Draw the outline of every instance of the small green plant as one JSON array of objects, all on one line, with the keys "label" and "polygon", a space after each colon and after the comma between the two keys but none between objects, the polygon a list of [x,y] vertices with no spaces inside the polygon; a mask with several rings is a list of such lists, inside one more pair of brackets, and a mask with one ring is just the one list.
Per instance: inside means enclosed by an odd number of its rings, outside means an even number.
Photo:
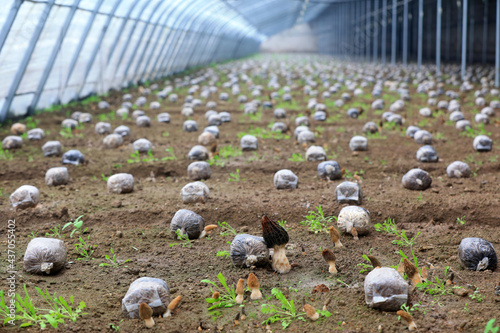
[{"label": "small green plant", "polygon": [[62,234],[62,230],[60,225],[57,226],[51,229],[49,229],[50,232],[45,233],[45,236],[56,238],[61,238],[65,235]]},{"label": "small green plant", "polygon": [[309,211],[307,216],[305,216],[306,220],[300,222],[300,224],[308,226],[310,231],[317,233],[329,230],[329,224],[333,219],[337,220],[336,216],[331,216],[325,217],[323,211],[322,206],[316,206],[317,212],[313,211]]},{"label": "small green plant", "polygon": [[395,223],[395,220],[389,217],[387,220],[384,220],[383,224],[378,223],[374,225],[375,230],[378,232],[383,232],[391,234],[396,234],[397,236],[398,229]]},{"label": "small green plant", "polygon": [[219,221],[218,224],[219,228],[220,226],[223,231],[220,232],[221,237],[222,236],[226,236],[231,235],[231,234],[235,236],[237,235],[237,231],[228,223],[224,221],[222,222]]},{"label": "small green plant", "polygon": [[102,173],[101,176],[102,180],[106,182],[108,181],[109,177],[107,176],[104,175],[106,174]]},{"label": "small green plant", "polygon": [[212,305],[207,309],[210,311],[219,308],[227,308],[232,307],[236,305],[236,292],[234,284],[230,287],[228,286],[225,278],[221,272],[216,276],[223,288],[219,287],[216,282],[211,281],[207,279],[201,280],[202,283],[206,283],[211,285],[210,289],[213,294],[217,290],[219,293],[219,299],[210,298],[206,298],[206,302]]},{"label": "small green plant", "polygon": [[178,245],[182,245],[182,247],[189,248],[193,245],[193,241],[189,239],[190,238],[186,235],[181,233],[180,229],[176,229],[175,233],[180,241],[182,242],[178,243],[173,243],[169,244],[169,247],[177,246]]},{"label": "small green plant", "polygon": [[349,170],[347,169],[345,169],[344,173],[344,177],[349,180],[356,179],[363,179],[364,171],[363,169],[359,170],[360,171],[355,171],[354,174]]},{"label": "small green plant", "polygon": [[72,238],[72,237],[75,232],[79,232],[81,234],[85,233],[88,229],[89,228],[86,228],[82,231],[83,222],[82,217],[85,215],[81,215],[74,220],[76,221],[66,223],[63,227],[62,230],[64,230],[68,227],[73,225],[73,229],[70,234],[70,238]]},{"label": "small green plant", "polygon": [[131,164],[132,163],[139,163],[141,162],[140,153],[137,151],[136,151],[130,155],[131,159],[129,159],[128,158],[127,163]]},{"label": "small green plant", "polygon": [[496,319],[492,319],[490,320],[489,320],[485,327],[484,332],[485,333],[497,333],[500,331],[500,327],[496,326],[495,328],[494,325],[496,321]]},{"label": "small green plant", "polygon": [[420,192],[418,196],[416,198],[417,202],[421,202],[423,199],[422,193]]},{"label": "small green plant", "polygon": [[230,173],[228,180],[230,182],[234,182],[245,181],[245,178],[241,178],[239,171],[237,168],[235,173]]},{"label": "small green plant", "polygon": [[48,291],[44,292],[39,287],[34,287],[38,294],[42,297],[46,304],[43,308],[36,306],[27,291],[26,285],[24,285],[24,298],[19,294],[15,293],[15,315],[13,319],[10,318],[10,310],[6,305],[4,291],[0,289],[0,316],[3,320],[4,325],[8,323],[14,324],[15,321],[21,321],[20,328],[39,325],[41,329],[45,329],[49,325],[56,329],[59,324],[65,324],[65,320],[70,320],[74,322],[80,317],[87,314],[82,311],[86,308],[85,302],[81,302],[75,307],[73,295],[68,303],[62,296],[56,297],[55,292],[52,296]]},{"label": "small green plant", "polygon": [[293,156],[288,159],[288,160],[294,162],[304,162],[305,160],[305,158],[299,153],[294,153],[291,155]]},{"label": "small green plant", "polygon": [[444,273],[445,278],[441,280],[438,276],[434,276],[434,281],[430,280],[425,282],[419,283],[416,286],[419,290],[431,295],[440,295],[453,294],[453,290],[452,292],[449,288],[447,288],[445,281],[448,271],[450,267],[446,266]]},{"label": "small green plant", "polygon": [[170,135],[168,131],[164,131],[166,132],[162,132],[162,137],[169,137],[169,135]]},{"label": "small green plant", "polygon": [[457,217],[457,221],[456,219],[457,224],[461,225],[465,225],[466,221],[465,216],[461,216],[463,217]]},{"label": "small green plant", "polygon": [[67,138],[73,138],[74,136],[71,128],[67,127],[65,127],[61,129],[59,133],[62,137]]},{"label": "small green plant", "polygon": [[124,263],[119,263],[116,258],[116,256],[112,247],[111,246],[110,251],[112,257],[106,254],[105,257],[105,259],[109,261],[109,263],[102,263],[98,265],[101,267],[106,266],[110,266],[116,268],[120,267],[119,266],[131,261],[131,259],[128,259],[123,262]]},{"label": "small green plant", "polygon": [[8,150],[0,149],[0,160],[4,160],[9,161],[13,159],[13,154]]},{"label": "small green plant", "polygon": [[123,320],[122,318],[118,324],[110,323],[109,322],[109,326],[112,330],[116,331],[119,331],[120,329],[120,327],[121,326],[117,325],[122,323],[124,319]]},{"label": "small green plant", "polygon": [[469,294],[469,298],[478,302],[484,302],[484,298],[483,297],[480,293],[479,288],[475,288],[477,289],[470,295]]},{"label": "small green plant", "polygon": [[77,253],[80,257],[76,259],[79,260],[83,260],[87,261],[91,259],[93,259],[92,256],[95,251],[96,246],[98,245],[92,245],[88,243],[87,243],[90,239],[90,235],[87,236],[87,240],[85,240],[80,234],[79,238],[78,243],[74,244],[74,247]]},{"label": "small green plant", "polygon": [[218,251],[216,255],[216,257],[224,257],[229,258],[230,256],[230,252],[228,251]]},{"label": "small green plant", "polygon": [[215,166],[224,167],[225,163],[225,161],[221,159],[218,155],[215,155],[213,158],[208,160],[207,162],[208,162],[210,166],[215,165]]},{"label": "small green plant", "polygon": [[363,262],[356,265],[361,267],[361,270],[358,272],[361,274],[365,272],[367,272],[374,268],[373,267],[373,265],[371,265],[371,262],[368,257],[367,255],[363,254],[362,257],[366,261],[370,264]]},{"label": "small green plant", "polygon": [[161,159],[162,161],[177,160],[177,158],[175,154],[174,155],[173,147],[172,147],[165,149],[165,153],[166,151],[168,154],[168,156],[164,157]]},{"label": "small green plant", "polygon": [[38,232],[36,232],[32,231],[30,235],[27,236],[32,239],[38,237]]},{"label": "small green plant", "polygon": [[219,149],[219,157],[224,158],[222,159],[227,159],[231,157],[235,157],[240,156],[244,153],[242,151],[240,148],[235,148],[230,145],[231,146],[225,146]]},{"label": "small green plant", "polygon": [[276,222],[283,228],[288,231],[289,229],[290,228],[286,227],[287,221],[283,219],[281,219]]},{"label": "small green plant", "polygon": [[288,301],[286,298],[278,288],[273,288],[271,292],[280,302],[281,308],[274,305],[268,304],[261,304],[261,313],[268,314],[272,315],[269,318],[262,322],[263,325],[271,324],[275,322],[280,321],[284,330],[295,320],[300,320],[305,321],[305,312],[298,312],[295,306],[295,302],[292,300]]}]

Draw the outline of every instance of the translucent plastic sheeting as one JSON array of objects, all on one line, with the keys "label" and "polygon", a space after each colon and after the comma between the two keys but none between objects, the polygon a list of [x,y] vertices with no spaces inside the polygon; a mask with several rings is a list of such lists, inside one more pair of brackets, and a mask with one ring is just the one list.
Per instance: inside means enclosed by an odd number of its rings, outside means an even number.
[{"label": "translucent plastic sheeting", "polygon": [[[35,109],[43,109],[55,103],[63,103],[95,93],[103,93],[112,88],[120,88],[131,83],[142,82],[184,70],[189,67],[246,55],[257,51],[260,44],[266,37],[242,15],[238,9],[221,0],[43,0],[33,1],[5,0],[1,3],[4,10],[0,11],[0,28],[7,32],[4,44],[0,51],[0,121],[34,112]],[[10,19],[13,26],[7,26]]]}]

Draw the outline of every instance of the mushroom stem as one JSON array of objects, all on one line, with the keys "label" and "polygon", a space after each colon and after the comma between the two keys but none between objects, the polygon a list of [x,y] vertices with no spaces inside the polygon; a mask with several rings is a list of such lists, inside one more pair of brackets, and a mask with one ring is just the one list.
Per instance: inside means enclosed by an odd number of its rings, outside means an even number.
[{"label": "mushroom stem", "polygon": [[332,274],[337,274],[337,271],[335,263],[336,259],[336,258],[332,251],[328,249],[324,249],[322,252],[323,259],[329,264],[329,272]]},{"label": "mushroom stem", "polygon": [[163,317],[165,318],[171,316],[171,312],[177,307],[180,302],[182,297],[181,296],[177,296],[173,301],[171,301],[167,308],[167,310],[164,314]]},{"label": "mushroom stem", "polygon": [[353,227],[351,231],[352,237],[353,235],[354,240],[359,240],[358,233],[355,227]]},{"label": "mushroom stem", "polygon": [[153,317],[152,319],[153,312],[152,308],[147,304],[143,302],[144,303],[140,303],[139,308],[139,315],[140,319],[144,320],[147,328],[152,328],[155,324]]},{"label": "mushroom stem", "polygon": [[238,304],[242,304],[243,302],[244,283],[244,280],[240,278],[237,284],[236,291],[237,296],[236,297],[236,303]]},{"label": "mushroom stem", "polygon": [[397,311],[397,315],[405,319],[409,325],[408,328],[410,331],[415,330],[417,327],[414,321],[412,316],[407,312],[402,310],[398,310],[400,311]]},{"label": "mushroom stem", "polygon": [[397,270],[400,275],[403,276],[404,272],[404,266],[403,261],[400,261],[398,265],[398,266]]},{"label": "mushroom stem", "polygon": [[331,301],[331,298],[328,298],[324,304],[323,307],[323,311],[327,311],[327,308]]},{"label": "mushroom stem", "polygon": [[146,327],[148,328],[152,328],[155,324],[154,320],[151,316],[150,318],[144,320],[145,322]]},{"label": "mushroom stem", "polygon": [[429,280],[428,279],[428,271],[426,267],[423,267],[422,270],[422,279],[425,281]]},{"label": "mushroom stem", "polygon": [[304,305],[304,310],[306,313],[307,317],[311,319],[313,321],[317,320],[319,317],[319,313],[317,313],[315,309],[311,305],[307,304]]},{"label": "mushroom stem", "polygon": [[332,242],[335,244],[335,247],[341,247],[343,246],[340,240],[340,235],[338,231],[332,226],[331,225],[330,229],[329,229]]},{"label": "mushroom stem", "polygon": [[287,273],[291,270],[291,266],[286,256],[285,246],[286,244],[282,245],[278,245],[274,246],[274,253],[272,259],[272,268],[277,272],[281,274]]},{"label": "mushroom stem", "polygon": [[257,278],[254,273],[250,273],[248,279],[248,285],[251,290],[252,290],[250,298],[252,299],[250,300],[257,300],[262,298],[262,294],[258,287],[260,287],[259,282]]}]

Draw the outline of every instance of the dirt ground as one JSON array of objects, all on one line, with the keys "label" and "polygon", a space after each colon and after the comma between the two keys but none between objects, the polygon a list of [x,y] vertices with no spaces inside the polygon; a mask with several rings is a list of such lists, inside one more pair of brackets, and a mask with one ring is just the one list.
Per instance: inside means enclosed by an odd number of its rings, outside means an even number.
[{"label": "dirt ground", "polygon": [[[224,167],[212,165],[212,177],[204,182],[210,187],[210,198],[206,204],[184,205],[179,194],[182,187],[191,181],[187,178],[188,152],[208,123],[204,116],[207,107],[197,107],[192,118],[199,123],[200,132],[183,133],[182,124],[186,118],[179,113],[187,88],[176,89],[181,99],[176,104],[162,99],[160,110],[143,109],[152,120],[150,128],[138,128],[132,119],[109,119],[113,129],[121,124],[130,126],[132,134],[119,149],[105,149],[94,129],[99,114],[109,114],[110,110],[98,110],[96,102],[69,106],[60,111],[34,116],[48,134],[42,142],[24,141],[23,148],[13,151],[13,160],[0,160],[0,202],[2,261],[6,261],[7,220],[16,220],[18,292],[22,294],[22,284],[26,284],[32,298],[39,302],[34,285],[68,299],[72,294],[76,302],[85,301],[88,314],[55,329],[62,332],[110,332],[112,323],[123,332],[138,332],[147,330],[141,321],[123,318],[121,301],[132,281],[145,275],[164,279],[169,285],[172,299],[182,294],[182,302],[171,318],[158,318],[152,332],[261,332],[282,330],[279,321],[267,327],[261,323],[269,316],[261,312],[261,304],[278,304],[271,291],[275,286],[299,305],[305,301],[319,309],[329,297],[331,317],[314,322],[294,320],[287,330],[291,332],[380,332],[404,332],[408,325],[394,313],[370,309],[365,303],[363,285],[367,272],[360,273],[363,254],[376,255],[384,266],[396,265],[400,259],[400,249],[410,256],[409,248],[392,244],[396,236],[374,231],[356,241],[349,235],[342,236],[343,248],[334,248],[327,233],[312,234],[301,222],[309,211],[320,205],[327,216],[337,216],[343,205],[336,203],[335,186],[356,173],[365,197],[362,206],[370,211],[373,225],[391,217],[411,238],[421,231],[414,244],[420,266],[434,266],[433,273],[443,278],[446,265],[454,272],[456,285],[465,287],[471,296],[477,287],[484,301],[454,294],[433,296],[414,289],[410,294],[411,304],[421,304],[420,309],[412,312],[420,332],[483,332],[486,324],[492,318],[500,319],[500,296],[495,295],[495,288],[500,282],[500,271],[473,272],[462,269],[457,259],[458,244],[464,237],[482,237],[492,242],[498,252],[500,248],[500,129],[500,111],[485,128],[494,142],[492,152],[478,153],[473,150],[473,138],[462,135],[441,111],[427,121],[417,111],[426,105],[427,95],[415,93],[416,85],[410,85],[411,99],[401,113],[405,119],[405,126],[383,127],[378,137],[369,138],[369,151],[352,153],[348,146],[351,136],[362,133],[362,126],[368,121],[380,122],[382,112],[371,110],[371,87],[340,109],[333,106],[333,101],[340,98],[340,92],[327,99],[328,121],[312,122],[317,144],[329,149],[327,155],[345,169],[345,179],[327,182],[317,178],[317,162],[297,162],[289,160],[294,152],[304,155],[306,149],[293,139],[294,119],[299,113],[306,114],[307,99],[300,87],[292,92],[295,110],[287,109],[284,102],[275,99],[274,106],[285,106],[292,132],[288,139],[259,139],[259,150],[226,159]],[[171,218],[181,208],[190,209],[202,216],[209,225],[223,220],[240,232],[261,236],[260,216],[264,213],[274,219],[285,219],[290,237],[286,255],[295,266],[289,274],[278,275],[269,268],[245,269],[234,268],[229,258],[216,256],[218,251],[228,250],[232,235],[220,236],[221,228],[213,230],[208,238],[194,241],[192,247],[172,246],[169,226]],[[90,261],[80,261],[72,245],[78,240],[65,231],[63,239],[68,247],[68,264],[56,276],[32,276],[23,271],[23,255],[31,235],[44,236],[50,229],[81,216],[96,249]],[[221,271],[231,285],[254,271],[260,281],[264,300],[251,302],[247,293],[245,304],[246,319],[235,325],[234,319],[241,308],[233,307],[209,314],[205,298],[211,297],[210,287],[202,279],[215,280]],[[251,127],[267,127],[274,119],[272,110],[263,110],[260,119],[249,118],[231,93],[229,102],[218,101],[218,92],[225,91],[221,87],[209,99],[217,102],[217,111],[230,111],[233,120],[220,126],[218,149],[225,146],[239,147],[238,132],[248,132]],[[67,186],[47,187],[44,181],[45,172],[52,167],[61,166],[61,157],[44,157],[40,147],[48,140],[60,140],[64,150],[79,149],[87,161],[79,166],[67,165],[71,180]],[[417,125],[432,132],[439,159],[438,163],[419,163],[414,156],[420,145],[404,135],[407,125]],[[34,209],[16,212],[10,206],[9,195],[23,184],[35,185],[41,192],[40,204]],[[401,176],[416,166],[428,171],[433,178],[432,187],[424,191],[410,191],[401,186]],[[122,172],[133,174],[136,184],[132,193],[122,195],[107,193],[104,176]],[[93,121],[75,132],[74,139],[59,135],[61,121],[77,110],[93,113]],[[129,163],[133,140],[145,137],[153,143],[156,161]],[[297,190],[277,190],[273,185],[273,174],[281,169],[290,169],[300,178]],[[449,179],[446,174],[446,166],[456,160],[466,161],[475,173],[470,179]],[[331,248],[337,256],[338,275],[332,276],[320,254],[323,248]],[[473,117],[476,112],[473,93],[462,93],[460,99],[465,115],[474,125]],[[131,260],[118,268],[99,267],[112,247],[119,261]],[[121,104],[122,92],[114,92],[103,98],[116,110]],[[365,111],[358,120],[347,117],[346,111],[351,106],[361,106]],[[386,101],[385,112],[399,96],[385,88],[383,97]],[[156,122],[156,114],[168,111],[172,118],[170,124]],[[1,331],[39,331],[38,327],[22,329],[6,324]],[[162,161],[171,146],[178,160]],[[240,172],[241,181],[229,181],[229,173]],[[261,100],[269,100],[267,84],[256,81],[265,87]],[[321,283],[329,287],[321,292],[312,292]],[[242,94],[251,95],[246,85],[241,84]],[[8,135],[9,127],[1,127],[2,138]],[[129,89],[135,99],[139,96],[138,89]],[[1,279],[0,288],[7,289],[6,279]],[[148,103],[158,99],[153,94],[148,97]],[[463,216],[466,222],[463,226],[456,221]],[[6,275],[6,265],[2,265],[2,276]]]}]

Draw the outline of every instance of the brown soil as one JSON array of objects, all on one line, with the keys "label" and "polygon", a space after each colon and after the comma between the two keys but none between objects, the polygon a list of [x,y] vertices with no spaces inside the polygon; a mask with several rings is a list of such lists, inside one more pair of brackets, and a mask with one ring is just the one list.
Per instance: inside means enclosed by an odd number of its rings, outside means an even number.
[{"label": "brown soil", "polygon": [[[151,128],[138,128],[133,120],[111,120],[112,128],[124,123],[132,129],[132,137],[120,148],[115,150],[103,149],[102,138],[93,132],[98,114],[109,113],[97,109],[97,103],[66,108],[63,112],[38,114],[39,127],[50,132],[42,143],[24,141],[24,148],[14,151],[12,161],[0,160],[0,213],[2,224],[0,238],[6,250],[7,219],[16,219],[18,290],[21,294],[24,283],[37,303],[34,285],[64,297],[86,302],[88,315],[58,328],[62,332],[84,332],[111,331],[110,323],[117,324],[122,332],[146,331],[143,322],[122,318],[121,301],[132,281],[143,276],[163,278],[170,285],[172,298],[182,294],[183,300],[171,319],[159,319],[151,332],[194,332],[201,328],[208,331],[240,332],[267,331],[262,322],[268,317],[259,310],[264,303],[279,304],[271,295],[271,288],[278,287],[301,308],[303,300],[319,309],[329,297],[331,317],[315,322],[294,321],[287,330],[294,332],[321,332],[341,330],[345,332],[377,332],[380,324],[385,332],[404,332],[408,327],[396,314],[369,309],[364,300],[363,282],[367,272],[360,273],[363,253],[375,255],[386,266],[397,264],[400,259],[399,249],[410,255],[409,248],[391,244],[395,236],[374,231],[355,242],[350,234],[341,238],[345,248],[335,249],[327,234],[313,234],[300,223],[309,210],[321,205],[327,215],[337,215],[343,206],[336,202],[334,190],[341,181],[325,182],[317,178],[316,162],[294,162],[289,160],[293,153],[306,153],[304,148],[291,139],[259,139],[258,159],[251,151],[229,159],[223,167],[212,166],[212,176],[206,183],[210,189],[210,200],[205,204],[183,205],[179,193],[181,188],[190,181],[187,176],[188,152],[207,123],[204,117],[205,107],[196,108],[194,118],[200,126],[200,132],[186,133],[182,131],[181,103],[162,102],[162,111],[145,110],[152,120]],[[500,244],[499,124],[498,117],[485,127],[495,142],[492,153],[478,153],[473,150],[471,137],[462,136],[442,113],[421,126],[437,136],[434,145],[440,156],[439,163],[421,164],[414,158],[419,145],[404,135],[406,125],[416,125],[423,120],[417,110],[425,105],[426,95],[416,94],[412,85],[412,99],[402,114],[406,120],[405,126],[382,130],[380,139],[369,139],[369,151],[352,154],[348,147],[349,139],[355,134],[360,134],[364,123],[371,120],[379,122],[381,115],[368,107],[374,98],[366,94],[341,108],[328,107],[328,114],[334,121],[312,124],[318,135],[316,144],[325,146],[348,175],[358,171],[365,198],[363,206],[371,212],[372,223],[381,223],[390,217],[412,237],[420,231],[415,247],[420,266],[434,265],[437,276],[443,278],[445,266],[451,266],[457,285],[468,288],[469,296],[477,286],[485,302],[455,295],[432,296],[418,291],[411,292],[411,303],[422,303],[421,310],[413,313],[419,332],[483,332],[486,321],[499,316],[500,296],[495,296],[495,287],[500,281],[500,271],[472,272],[461,269],[457,259],[457,246],[464,237],[482,237],[492,242],[498,251]],[[224,220],[239,231],[261,236],[260,215],[266,212],[272,219],[286,219],[290,237],[286,256],[296,265],[289,274],[279,275],[266,268],[252,270],[260,280],[264,301],[245,301],[246,319],[235,327],[233,320],[240,309],[236,307],[223,309],[219,316],[208,313],[205,298],[211,297],[209,286],[200,282],[203,278],[214,281],[221,271],[230,284],[247,277],[251,270],[234,268],[228,258],[215,256],[219,250],[228,250],[232,236],[220,236],[220,228],[212,231],[209,238],[194,241],[192,247],[168,246],[176,241],[170,238],[169,223],[175,212],[182,208],[188,208],[203,216],[208,225]],[[89,227],[90,243],[98,245],[91,261],[80,261],[73,247],[77,237],[62,237],[68,247],[68,265],[56,276],[32,276],[22,271],[23,255],[32,232],[42,236],[51,229],[83,214],[84,226]],[[68,166],[71,181],[67,186],[49,187],[43,182],[47,168],[61,165],[60,157],[45,158],[40,148],[46,140],[60,140],[65,149],[79,149],[88,161],[82,166]],[[240,147],[237,133],[247,131],[252,126],[266,128],[273,119],[272,111],[264,110],[261,120],[252,121],[236,102],[219,102],[216,93],[210,98],[218,103],[218,110],[232,113],[232,123],[222,125],[218,148],[225,146]],[[35,209],[15,212],[10,206],[8,195],[25,183],[40,188],[41,200]],[[61,121],[76,109],[94,114],[93,124],[85,124],[82,138],[64,138],[59,134]],[[107,193],[101,174],[108,175],[119,172],[132,173],[137,183],[133,193],[121,195]],[[415,166],[427,170],[433,177],[432,188],[422,192],[406,190],[401,186],[401,176]],[[154,144],[155,162],[126,163],[132,151],[131,142],[144,136]],[[295,190],[276,190],[273,185],[274,172],[287,168],[299,176],[299,188]],[[469,179],[448,179],[445,166],[456,160],[467,161],[476,174]],[[321,256],[321,248],[332,248],[337,257],[338,276],[331,276]],[[99,267],[112,246],[119,260],[132,259],[119,268]],[[473,122],[473,93],[461,96],[467,118]],[[364,106],[365,113],[358,119],[347,118],[345,111],[352,105]],[[294,99],[304,111],[308,99],[298,90],[293,92]],[[157,123],[156,114],[167,111],[173,116],[170,124]],[[160,161],[168,147],[173,147],[178,161]],[[115,110],[120,106],[121,94],[114,92],[107,99]],[[229,182],[227,177],[238,169],[244,181]],[[299,111],[287,110],[291,129]],[[397,99],[395,93],[385,92],[386,105]],[[270,330],[282,330],[278,321],[270,326]],[[457,225],[457,218],[465,216],[465,225]],[[184,87],[178,91],[182,100],[186,92]],[[2,330],[18,331],[7,324]],[[5,137],[9,128],[5,126],[1,130]],[[2,279],[0,287],[6,289],[6,280]],[[123,239],[116,236],[117,231],[123,231]],[[340,97],[339,93],[330,97],[332,101]],[[266,99],[270,91],[266,90],[262,100]],[[152,94],[147,101],[157,100]],[[133,90],[134,99],[140,94]],[[251,95],[245,88],[241,93]]]}]

